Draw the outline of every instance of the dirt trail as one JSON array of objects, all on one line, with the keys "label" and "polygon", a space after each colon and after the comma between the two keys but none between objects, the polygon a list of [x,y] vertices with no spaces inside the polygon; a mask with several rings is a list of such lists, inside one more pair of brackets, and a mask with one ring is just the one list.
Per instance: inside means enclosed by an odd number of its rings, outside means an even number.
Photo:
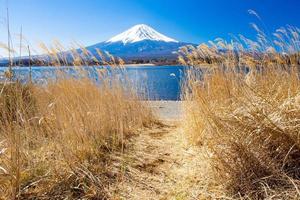
[{"label": "dirt trail", "polygon": [[195,199],[199,198],[200,187],[198,170],[202,167],[198,154],[199,150],[189,144],[180,126],[180,121],[176,121],[173,119],[169,119],[162,117],[167,125],[163,126],[158,126],[150,129],[144,130],[137,136],[132,138],[130,142],[129,149],[126,150],[126,158],[124,158],[126,172],[121,183],[120,182],[115,193],[117,199],[134,199],[138,200],[145,199]]}]

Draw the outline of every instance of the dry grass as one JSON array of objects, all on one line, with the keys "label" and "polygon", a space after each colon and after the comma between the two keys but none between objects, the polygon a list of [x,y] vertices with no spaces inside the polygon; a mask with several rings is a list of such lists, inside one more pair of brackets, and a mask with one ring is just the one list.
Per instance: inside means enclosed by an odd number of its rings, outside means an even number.
[{"label": "dry grass", "polygon": [[[7,80],[0,84],[0,199],[104,199],[112,197],[109,188],[112,183],[121,181],[125,168],[120,161],[127,144],[127,139],[139,129],[152,125],[155,120],[146,103],[140,101],[129,83],[119,78],[115,71],[121,72],[124,62],[119,58],[115,58],[107,52],[97,51],[97,55],[93,55],[86,49],[80,45],[76,44],[71,48],[65,48],[56,40],[52,45],[48,46],[44,44],[40,44],[43,56],[23,60],[23,64],[31,65],[33,64],[57,66],[57,81],[48,80],[48,85],[35,85],[31,80],[32,75],[30,70],[29,80],[27,84],[21,84],[11,68],[5,73]],[[110,72],[103,68],[89,74],[88,70],[80,68],[90,64],[102,64],[111,66]],[[72,65],[76,70],[76,79],[60,71],[59,66]],[[35,51],[21,44],[20,54],[25,48],[28,54]],[[97,76],[98,82],[96,83],[88,78],[90,75]],[[16,52],[12,49],[4,48],[9,51]]]},{"label": "dry grass", "polygon": [[133,92],[126,90],[116,81],[103,82],[100,86],[87,79],[76,80],[72,79],[64,79],[46,86],[28,85],[22,85],[18,83],[1,84],[0,107],[0,187],[1,199],[27,199],[31,198],[46,199],[72,199],[76,198],[95,199],[109,198],[108,186],[111,182],[119,180],[122,176],[122,166],[113,168],[113,155],[121,156],[126,144],[126,139],[138,129],[149,125],[154,121],[151,112],[138,99]]},{"label": "dry grass", "polygon": [[205,71],[201,78],[194,70],[191,71],[186,90],[185,119],[185,129],[192,142],[201,146],[204,150],[206,158],[211,170],[207,170],[208,175],[206,181],[209,186],[204,193],[214,193],[214,197],[219,196],[223,198],[262,199],[300,199],[300,93],[299,70],[300,63],[299,44],[299,29],[291,27],[279,29],[270,40],[266,35],[256,27],[258,32],[257,41],[252,41],[242,36],[230,43],[220,39],[207,45],[201,45],[197,48],[189,47],[183,47],[180,58],[183,63],[196,67],[202,66]]}]

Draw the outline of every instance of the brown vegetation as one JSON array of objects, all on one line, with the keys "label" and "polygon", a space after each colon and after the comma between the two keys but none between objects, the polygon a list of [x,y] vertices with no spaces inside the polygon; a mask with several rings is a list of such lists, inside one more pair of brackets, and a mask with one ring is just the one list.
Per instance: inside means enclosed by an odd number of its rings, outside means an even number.
[{"label": "brown vegetation", "polygon": [[206,70],[204,74],[199,77],[195,70],[191,70],[186,89],[185,118],[185,129],[192,142],[201,146],[211,169],[207,171],[208,175],[206,179],[209,191],[223,197],[254,199],[274,198],[287,199],[300,199],[300,93],[299,70],[300,65],[299,42],[299,29],[291,27],[278,29],[273,38],[269,39],[257,26],[253,25],[258,32],[257,41],[253,41],[242,36],[228,44],[225,40],[218,39],[208,45],[204,44],[197,47],[186,47],[182,49],[180,60],[185,64]]},{"label": "brown vegetation", "polygon": [[117,181],[122,174],[122,165],[114,169],[112,164],[114,156],[121,156],[126,144],[126,139],[138,129],[150,125],[153,121],[152,113],[138,99],[133,92],[126,90],[117,82],[104,83],[100,86],[87,79],[76,80],[72,79],[64,79],[46,86],[28,85],[22,85],[18,83],[1,84],[0,92],[0,191],[2,199],[14,198],[26,199],[30,198],[49,199],[81,198],[100,199],[108,197],[107,189],[110,182]]}]

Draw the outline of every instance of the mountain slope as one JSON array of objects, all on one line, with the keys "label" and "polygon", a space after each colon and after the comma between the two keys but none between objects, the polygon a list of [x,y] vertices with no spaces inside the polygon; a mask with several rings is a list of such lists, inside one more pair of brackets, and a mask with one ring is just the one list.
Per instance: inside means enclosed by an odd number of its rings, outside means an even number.
[{"label": "mountain slope", "polygon": [[125,44],[121,42],[107,43],[99,43],[95,45],[86,48],[94,55],[96,54],[96,49],[99,49],[103,51],[107,51],[111,54],[125,59],[144,58],[149,58],[147,59],[156,58],[160,58],[164,57],[168,58],[172,58],[177,57],[176,52],[179,48],[180,47],[188,44],[189,43],[175,42],[165,42],[161,41],[143,40],[143,41],[132,43]]},{"label": "mountain slope", "polygon": [[120,57],[126,60],[139,59],[177,59],[176,51],[182,46],[187,45],[190,43],[179,42],[156,31],[152,28],[146,25],[142,24],[141,25],[137,25],[120,34],[115,36],[108,40],[88,47],[87,48],[92,54],[96,55],[96,48],[103,51],[107,51],[112,55]]},{"label": "mountain slope", "polygon": [[[164,64],[166,60],[167,61],[176,62],[177,58],[176,52],[178,51],[180,47],[187,45],[194,45],[190,43],[180,42],[176,40],[166,36],[158,32],[152,28],[143,24],[139,24],[141,25],[136,25],[129,29],[115,36],[104,42],[98,43],[85,48],[91,53],[90,57],[85,54],[82,49],[77,49],[77,53],[86,61],[86,63],[94,64],[94,60],[93,57],[96,57],[101,63],[101,57],[98,55],[97,50],[104,51],[108,52],[115,57],[119,57],[123,59],[127,63],[145,62],[158,61],[158,62],[163,61]],[[51,60],[53,60],[50,55],[38,55],[32,56],[30,62],[34,65],[51,65]],[[61,60],[64,64],[68,64],[72,65],[74,61],[73,53],[70,51],[56,53],[56,57]],[[29,58],[25,56],[20,58],[13,58],[13,64],[19,63],[20,59],[24,65],[29,65]],[[8,59],[6,58],[0,60],[0,66],[8,66]]]}]

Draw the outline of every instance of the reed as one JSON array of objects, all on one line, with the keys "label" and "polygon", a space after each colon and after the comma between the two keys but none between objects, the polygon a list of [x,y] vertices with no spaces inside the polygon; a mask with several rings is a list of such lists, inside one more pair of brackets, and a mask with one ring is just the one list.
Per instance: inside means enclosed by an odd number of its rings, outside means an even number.
[{"label": "reed", "polygon": [[[230,42],[221,39],[194,47],[190,46],[182,48],[179,57],[182,63],[194,67],[190,70],[185,92],[185,130],[191,142],[203,148],[204,162],[208,162],[210,167],[204,173],[209,174],[205,180],[209,186],[204,194],[210,194],[206,198],[212,197],[246,199],[295,199],[300,198],[300,130],[299,126],[300,112],[300,85],[299,78],[300,60],[299,37],[300,29],[293,27],[280,28],[270,37],[261,30],[256,25],[252,25],[257,32],[257,40],[251,40],[243,36],[236,37]],[[203,74],[199,75],[200,70]]]},{"label": "reed", "polygon": [[[32,198],[45,199],[104,199],[110,197],[109,187],[111,183],[122,179],[123,166],[119,161],[123,156],[128,138],[141,128],[151,125],[155,120],[150,110],[144,103],[140,101],[134,90],[129,85],[122,82],[113,74],[108,76],[106,69],[99,70],[98,77],[101,83],[96,83],[88,77],[87,71],[78,66],[74,66],[80,75],[78,79],[68,77],[60,72],[56,81],[49,81],[47,85],[37,85],[33,83],[22,84],[17,81],[19,77],[13,76],[14,82],[3,82],[0,87],[0,199],[28,199]],[[55,47],[48,49],[48,60],[38,62],[45,63],[49,62],[58,67],[67,64],[66,59],[60,52],[64,48],[55,42]],[[114,59],[110,56],[106,63],[111,64],[113,69],[122,71],[121,59]],[[75,64],[83,64],[87,62],[80,53],[73,55]]]}]

